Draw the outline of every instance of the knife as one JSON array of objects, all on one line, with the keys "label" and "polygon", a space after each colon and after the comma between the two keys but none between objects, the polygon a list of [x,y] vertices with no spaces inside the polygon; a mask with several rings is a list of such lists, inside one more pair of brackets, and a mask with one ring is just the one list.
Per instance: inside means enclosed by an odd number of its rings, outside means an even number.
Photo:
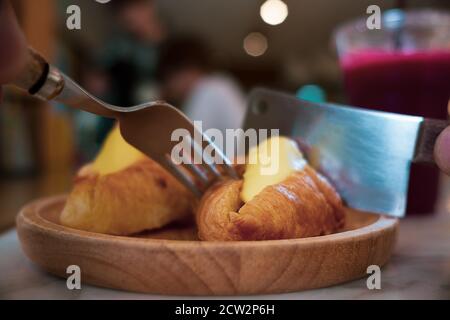
[{"label": "knife", "polygon": [[256,89],[250,94],[249,105],[244,124],[244,129],[279,129],[280,135],[288,136],[300,139],[302,143],[308,146],[304,151],[311,164],[329,178],[348,206],[358,210],[383,214],[399,218],[405,215],[408,184],[411,162],[433,163],[434,142],[441,131],[448,125],[447,121],[378,111],[327,103],[313,103],[301,100],[294,96],[266,89]]}]

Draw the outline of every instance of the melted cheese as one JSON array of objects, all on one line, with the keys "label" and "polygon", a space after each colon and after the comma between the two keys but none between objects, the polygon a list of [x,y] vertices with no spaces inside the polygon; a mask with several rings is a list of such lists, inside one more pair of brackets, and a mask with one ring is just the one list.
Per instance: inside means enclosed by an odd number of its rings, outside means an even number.
[{"label": "melted cheese", "polygon": [[119,171],[124,169],[141,159],[145,157],[145,155],[135,148],[127,143],[122,137],[118,126],[116,126],[109,134],[92,165],[92,169],[101,175],[105,175]]},{"label": "melted cheese", "polygon": [[285,137],[273,137],[252,148],[248,153],[247,162],[241,194],[241,199],[245,202],[249,201],[266,187],[272,185],[279,183],[288,177],[292,173],[303,169],[306,165],[306,161],[294,141]]}]

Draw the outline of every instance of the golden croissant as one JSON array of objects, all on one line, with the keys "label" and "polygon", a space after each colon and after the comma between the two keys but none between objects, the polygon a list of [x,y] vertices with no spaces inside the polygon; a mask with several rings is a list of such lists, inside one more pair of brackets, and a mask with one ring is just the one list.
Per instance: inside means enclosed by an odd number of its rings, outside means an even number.
[{"label": "golden croissant", "polygon": [[209,190],[202,199],[196,217],[200,239],[216,241],[251,240],[265,240],[298,238],[325,235],[336,231],[343,226],[345,218],[344,208],[340,197],[335,190],[325,178],[308,165],[303,165],[302,169],[292,171],[288,176],[278,183],[266,186],[247,202],[243,201],[241,196],[243,184],[242,180],[236,181],[230,180],[218,183]]},{"label": "golden croissant", "polygon": [[68,198],[59,220],[65,226],[88,231],[117,235],[128,235],[150,229],[160,228],[173,221],[182,219],[191,213],[192,206],[195,201],[189,191],[158,164],[145,156],[125,142],[121,136],[119,131],[116,127],[109,136],[96,160],[79,171],[73,189]]}]

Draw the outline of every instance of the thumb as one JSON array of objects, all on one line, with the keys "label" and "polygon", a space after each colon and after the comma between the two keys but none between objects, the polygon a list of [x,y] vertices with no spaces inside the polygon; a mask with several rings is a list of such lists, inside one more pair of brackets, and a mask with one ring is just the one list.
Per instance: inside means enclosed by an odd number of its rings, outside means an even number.
[{"label": "thumb", "polygon": [[446,174],[450,175],[450,127],[447,127],[438,137],[435,144],[434,151],[434,155],[436,163],[441,170]]}]

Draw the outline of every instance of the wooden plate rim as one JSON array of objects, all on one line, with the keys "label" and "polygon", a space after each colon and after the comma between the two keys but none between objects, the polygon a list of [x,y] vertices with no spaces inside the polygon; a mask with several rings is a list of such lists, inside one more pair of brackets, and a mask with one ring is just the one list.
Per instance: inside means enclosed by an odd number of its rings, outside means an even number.
[{"label": "wooden plate rim", "polygon": [[360,228],[323,236],[294,239],[268,240],[258,241],[213,241],[156,239],[122,236],[109,235],[74,229],[54,223],[44,218],[39,215],[41,208],[56,203],[63,201],[67,198],[67,195],[59,195],[50,197],[38,199],[23,207],[20,211],[16,219],[17,225],[23,227],[28,225],[49,233],[62,235],[69,238],[84,240],[93,240],[107,242],[111,242],[131,243],[134,245],[148,246],[150,244],[162,244],[179,247],[189,247],[190,250],[195,246],[202,247],[206,246],[219,248],[240,246],[238,247],[264,247],[276,245],[300,245],[304,246],[317,244],[331,241],[336,242],[354,241],[356,238],[361,240],[369,237],[373,237],[373,233],[380,233],[397,227],[399,223],[398,219],[379,215],[378,219],[371,224]]}]

